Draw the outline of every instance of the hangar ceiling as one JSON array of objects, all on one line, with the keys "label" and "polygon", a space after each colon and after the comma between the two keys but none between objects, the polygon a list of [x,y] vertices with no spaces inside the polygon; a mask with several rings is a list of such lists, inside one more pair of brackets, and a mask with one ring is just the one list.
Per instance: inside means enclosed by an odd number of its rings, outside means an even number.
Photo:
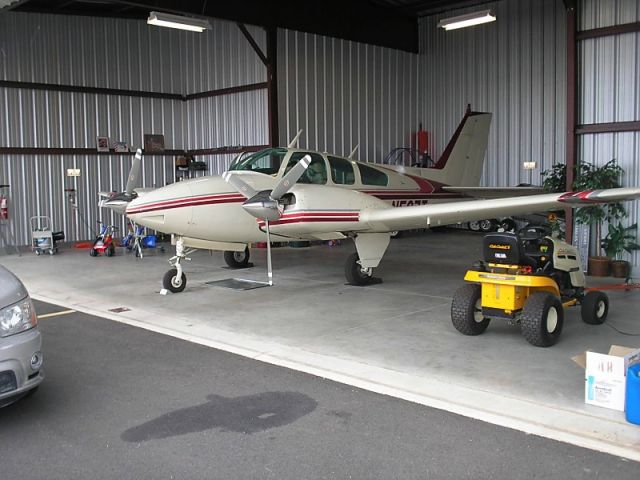
[{"label": "hangar ceiling", "polygon": [[135,1],[115,0],[18,0],[6,6],[4,10],[71,15],[98,16],[145,19],[151,10],[170,13],[212,17],[267,27],[278,27],[334,37],[414,52],[418,52],[418,17],[446,12],[458,8],[488,3],[482,0],[351,0],[347,2],[340,0],[327,0],[303,3],[298,0],[237,0],[230,2],[199,0],[139,0]]}]

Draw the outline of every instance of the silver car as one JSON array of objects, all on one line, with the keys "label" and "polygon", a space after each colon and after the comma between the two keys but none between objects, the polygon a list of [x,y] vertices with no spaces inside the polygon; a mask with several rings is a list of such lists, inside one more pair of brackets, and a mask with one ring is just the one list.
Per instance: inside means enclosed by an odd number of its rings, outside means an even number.
[{"label": "silver car", "polygon": [[17,277],[0,264],[0,407],[5,406],[17,400],[37,387],[44,378],[41,334],[37,327],[38,320],[33,304],[25,287]]}]

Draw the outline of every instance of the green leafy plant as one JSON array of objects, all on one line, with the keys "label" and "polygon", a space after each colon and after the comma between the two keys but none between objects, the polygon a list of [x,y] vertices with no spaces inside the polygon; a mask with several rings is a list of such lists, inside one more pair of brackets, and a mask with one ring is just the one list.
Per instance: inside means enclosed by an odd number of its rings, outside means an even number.
[{"label": "green leafy plant", "polygon": [[608,258],[621,260],[622,254],[624,252],[630,253],[636,250],[640,250],[640,245],[636,243],[637,231],[637,223],[626,227],[619,221],[617,225],[613,224],[608,224],[608,232],[606,236],[602,241],[602,246]]},{"label": "green leafy plant", "polygon": [[541,173],[543,179],[542,184],[545,191],[554,193],[558,193],[566,191],[566,171],[567,169],[565,164],[554,164],[550,169],[546,170]]},{"label": "green leafy plant", "polygon": [[[600,167],[586,161],[574,166],[574,181],[572,187],[572,191],[596,190],[612,188],[617,188],[621,186],[621,180],[624,170],[617,164],[614,158]],[[628,216],[624,207],[621,203],[609,203],[611,204],[594,205],[578,208],[575,217],[578,222],[587,225],[593,225],[595,230],[596,245],[602,245],[602,226],[604,222],[612,224]],[[549,192],[562,192],[566,190],[566,165],[560,164],[554,164],[551,169],[542,172],[543,180],[543,187]]]}]

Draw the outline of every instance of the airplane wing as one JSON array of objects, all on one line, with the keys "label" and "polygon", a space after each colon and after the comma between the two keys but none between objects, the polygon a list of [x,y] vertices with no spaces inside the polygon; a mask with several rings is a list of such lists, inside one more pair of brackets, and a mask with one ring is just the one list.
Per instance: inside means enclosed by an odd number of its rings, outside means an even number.
[{"label": "airplane wing", "polygon": [[544,189],[539,186],[500,187],[463,187],[443,186],[442,189],[447,192],[456,193],[461,193],[470,197],[487,199],[511,197],[535,195],[545,193]]},{"label": "airplane wing", "polygon": [[391,207],[383,209],[367,209],[362,211],[360,217],[361,221],[368,224],[372,231],[383,232],[452,224],[460,222],[515,215],[520,215],[570,207],[577,207],[590,204],[615,202],[640,198],[640,188],[617,188],[613,189],[576,192],[555,193],[496,199],[460,201],[426,205],[403,207]]}]

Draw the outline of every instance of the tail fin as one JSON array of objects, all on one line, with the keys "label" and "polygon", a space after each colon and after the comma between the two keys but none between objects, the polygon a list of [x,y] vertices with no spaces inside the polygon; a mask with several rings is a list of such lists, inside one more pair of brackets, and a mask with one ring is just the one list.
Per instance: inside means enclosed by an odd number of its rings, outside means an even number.
[{"label": "tail fin", "polygon": [[465,115],[449,143],[434,167],[422,171],[424,177],[436,180],[446,185],[459,186],[478,186],[482,172],[488,141],[489,130],[492,117],[492,113],[472,112],[469,107]]}]

